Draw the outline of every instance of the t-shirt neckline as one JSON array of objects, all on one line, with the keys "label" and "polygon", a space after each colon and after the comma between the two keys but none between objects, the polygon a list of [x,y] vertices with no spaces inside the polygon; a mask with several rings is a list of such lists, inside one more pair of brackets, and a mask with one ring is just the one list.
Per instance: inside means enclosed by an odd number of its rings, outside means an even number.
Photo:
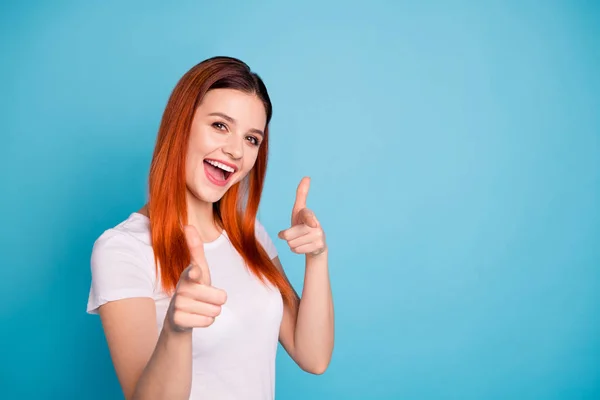
[{"label": "t-shirt neckline", "polygon": [[[207,249],[212,248],[217,246],[227,239],[227,235],[225,230],[223,229],[220,235],[214,240],[213,241],[204,243],[204,248]],[[150,220],[148,216],[145,215],[138,212],[133,212],[130,217],[130,218],[134,217],[141,218],[144,220],[149,232],[149,224]]]}]

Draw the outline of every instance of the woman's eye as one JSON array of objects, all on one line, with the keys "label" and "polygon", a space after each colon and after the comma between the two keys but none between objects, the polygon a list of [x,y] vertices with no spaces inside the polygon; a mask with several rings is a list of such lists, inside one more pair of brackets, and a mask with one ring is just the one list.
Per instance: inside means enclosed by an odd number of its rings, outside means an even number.
[{"label": "woman's eye", "polygon": [[226,126],[223,123],[217,122],[216,122],[211,125],[217,129],[222,130],[226,130]]},{"label": "woman's eye", "polygon": [[261,143],[259,141],[256,137],[252,136],[250,136],[246,138],[250,140],[249,141],[254,145],[257,146]]}]

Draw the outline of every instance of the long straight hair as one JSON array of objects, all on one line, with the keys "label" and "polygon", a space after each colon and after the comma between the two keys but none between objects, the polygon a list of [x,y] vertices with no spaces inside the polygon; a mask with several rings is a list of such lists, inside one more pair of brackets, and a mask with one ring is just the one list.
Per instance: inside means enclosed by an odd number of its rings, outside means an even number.
[{"label": "long straight hair", "polygon": [[272,105],[266,88],[261,78],[242,61],[229,57],[214,57],[197,64],[184,74],[173,90],[166,106],[159,129],[149,175],[149,210],[151,237],[157,271],[160,275],[163,288],[168,294],[173,292],[181,274],[192,260],[186,243],[183,226],[188,221],[186,195],[185,165],[191,126],[195,110],[209,90],[221,88],[235,89],[257,96],[264,105],[267,118],[264,137],[259,148],[255,165],[244,179],[231,187],[219,201],[213,204],[214,222],[227,232],[229,240],[245,261],[251,272],[264,282],[268,281],[279,289],[285,303],[289,305],[294,301],[294,292],[284,275],[274,264],[258,241],[255,234],[255,221],[262,193],[268,158],[268,126],[272,116]]}]

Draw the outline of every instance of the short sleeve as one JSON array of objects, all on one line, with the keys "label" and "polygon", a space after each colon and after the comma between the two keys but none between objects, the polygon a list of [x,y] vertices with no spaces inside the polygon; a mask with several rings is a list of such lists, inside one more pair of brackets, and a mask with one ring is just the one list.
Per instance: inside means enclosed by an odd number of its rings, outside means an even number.
[{"label": "short sleeve", "polygon": [[91,257],[91,285],[87,307],[87,312],[91,314],[98,314],[98,307],[108,302],[126,298],[141,297],[153,297],[154,289],[153,277],[145,262],[144,256],[135,238],[126,234],[105,232],[94,244]]},{"label": "short sleeve", "polygon": [[256,236],[259,242],[263,247],[267,253],[270,259],[274,259],[278,255],[277,250],[274,244],[266,230],[257,218],[255,222],[255,230]]}]

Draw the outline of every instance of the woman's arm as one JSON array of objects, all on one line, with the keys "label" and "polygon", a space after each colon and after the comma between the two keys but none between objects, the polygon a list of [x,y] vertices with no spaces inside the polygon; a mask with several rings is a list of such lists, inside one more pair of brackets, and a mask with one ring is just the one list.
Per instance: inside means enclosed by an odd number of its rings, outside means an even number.
[{"label": "woman's arm", "polygon": [[116,373],[126,399],[188,399],[190,394],[192,358],[192,343],[191,332],[173,332],[166,322],[159,336],[156,324],[156,314],[154,300],[147,298],[132,298],[107,303],[99,308],[99,312]]},{"label": "woman's arm", "polygon": [[[285,306],[280,332],[280,342],[296,363],[305,371],[316,374],[321,374],[325,372],[331,359],[334,345],[334,313],[327,261],[328,255],[326,251],[318,256],[312,257],[307,257],[303,291],[302,296],[292,307]],[[279,258],[277,256],[273,261],[283,271]]]},{"label": "woman's arm", "polygon": [[192,376],[192,332],[194,328],[204,328],[210,326],[219,314],[227,296],[223,290],[213,287],[201,240],[196,230],[190,226],[185,226],[185,233],[191,256],[191,265],[183,271],[174,294],[171,299],[160,335],[156,326],[156,311],[153,298],[132,298],[113,301],[100,306],[99,311],[115,369],[126,399],[145,400],[186,400],[190,397]]},{"label": "woman's arm", "polygon": [[[334,345],[334,313],[328,266],[328,252],[324,232],[314,213],[305,206],[310,185],[310,178],[306,177],[299,184],[292,212],[291,225],[289,229],[279,232],[278,236],[286,241],[293,252],[299,254],[305,254],[305,273],[303,290],[301,299],[296,295],[296,302],[292,307],[285,306],[283,319],[280,330],[280,341],[285,349],[300,367],[306,371],[317,374],[323,373],[327,368],[331,359]],[[285,273],[277,256],[273,261],[285,277]]]}]

